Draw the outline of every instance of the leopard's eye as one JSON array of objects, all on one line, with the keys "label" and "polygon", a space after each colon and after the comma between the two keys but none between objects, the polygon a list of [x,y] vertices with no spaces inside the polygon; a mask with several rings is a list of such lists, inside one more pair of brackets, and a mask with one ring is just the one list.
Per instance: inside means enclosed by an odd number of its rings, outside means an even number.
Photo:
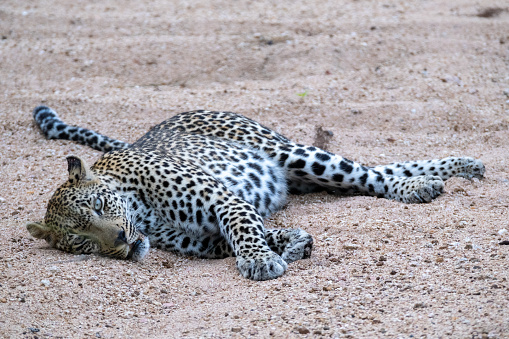
[{"label": "leopard's eye", "polygon": [[103,201],[100,197],[96,197],[94,201],[93,207],[95,211],[99,212],[103,209],[103,205],[104,205]]}]

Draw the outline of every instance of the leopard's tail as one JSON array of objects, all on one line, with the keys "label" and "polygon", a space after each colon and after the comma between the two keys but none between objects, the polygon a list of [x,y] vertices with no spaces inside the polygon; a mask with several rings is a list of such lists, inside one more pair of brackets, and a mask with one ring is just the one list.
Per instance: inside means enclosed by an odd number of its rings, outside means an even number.
[{"label": "leopard's tail", "polygon": [[106,152],[128,148],[131,145],[122,141],[113,139],[93,131],[80,127],[68,125],[60,119],[56,112],[50,108],[45,106],[38,106],[33,111],[33,117],[39,127],[47,139],[56,139],[71,140],[90,147],[101,152]]}]

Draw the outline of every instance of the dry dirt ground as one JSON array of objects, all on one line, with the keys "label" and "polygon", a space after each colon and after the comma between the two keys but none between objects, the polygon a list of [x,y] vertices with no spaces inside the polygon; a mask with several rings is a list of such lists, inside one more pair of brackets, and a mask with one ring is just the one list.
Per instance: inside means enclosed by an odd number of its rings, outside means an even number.
[{"label": "dry dirt ground", "polygon": [[[499,244],[508,240],[509,172],[509,13],[506,1],[476,0],[240,1],[119,1],[31,1],[1,0],[0,5],[0,164],[0,338],[36,337],[159,338],[172,337],[409,337],[500,338],[509,336],[509,246]],[[134,141],[155,124],[179,112],[196,109],[232,110],[254,119],[301,143],[317,144],[316,128],[334,132],[327,149],[368,165],[406,160],[465,155],[483,159],[487,169],[484,181],[453,178],[446,183],[446,192],[430,204],[410,205],[369,197],[338,197],[322,194],[290,197],[287,207],[266,221],[268,227],[300,227],[314,235],[315,249],[312,258],[291,264],[283,278],[264,282],[247,281],[238,274],[233,260],[197,260],[153,249],[142,264],[93,256],[75,256],[50,249],[43,241],[31,239],[24,226],[27,221],[42,219],[51,194],[67,177],[65,156],[75,154],[93,162],[101,154],[68,141],[46,141],[32,121],[31,109],[42,103],[55,108],[66,122],[87,127],[126,141]]]}]

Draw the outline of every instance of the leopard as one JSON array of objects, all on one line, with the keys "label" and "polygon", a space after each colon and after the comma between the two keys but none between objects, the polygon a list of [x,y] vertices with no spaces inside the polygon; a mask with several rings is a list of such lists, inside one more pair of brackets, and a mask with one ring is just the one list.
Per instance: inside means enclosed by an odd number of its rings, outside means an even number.
[{"label": "leopard", "polygon": [[235,257],[236,267],[243,277],[258,281],[278,278],[286,272],[290,263],[311,257],[314,237],[299,228],[267,229],[263,220],[284,207],[289,195],[324,191],[336,195],[364,195],[394,200],[404,203],[428,203],[444,192],[444,181],[454,176],[482,179],[486,170],[483,161],[469,157],[450,157],[442,159],[411,161],[373,166],[366,166],[317,147],[297,143],[251,119],[233,112],[198,110],[178,114],[153,127],[135,142],[129,143],[105,136],[95,131],[65,123],[54,110],[46,106],[37,106],[32,113],[36,124],[47,139],[71,140],[104,153],[91,167],[80,156],[67,156],[68,179],[56,189],[48,202],[44,220],[25,224],[33,238],[43,239],[53,248],[76,254],[96,254],[118,259],[142,261],[153,247],[187,256],[214,259]]}]

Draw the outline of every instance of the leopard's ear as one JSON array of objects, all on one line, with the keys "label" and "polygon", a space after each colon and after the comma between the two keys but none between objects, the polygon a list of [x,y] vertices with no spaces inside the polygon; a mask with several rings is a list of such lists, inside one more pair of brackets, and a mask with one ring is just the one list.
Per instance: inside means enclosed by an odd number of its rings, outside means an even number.
[{"label": "leopard's ear", "polygon": [[75,156],[68,156],[67,159],[69,175],[69,181],[71,184],[75,184],[79,182],[90,181],[94,179],[95,177],[92,172],[89,168],[85,161]]},{"label": "leopard's ear", "polygon": [[29,232],[34,238],[47,240],[45,241],[50,244],[53,248],[56,242],[56,237],[54,233],[52,232],[51,228],[47,226],[44,222],[40,221],[42,222],[30,222],[26,224],[26,227]]},{"label": "leopard's ear", "polygon": [[47,239],[51,234],[51,229],[42,222],[30,222],[26,224],[26,227],[29,232],[34,238],[43,239]]}]

